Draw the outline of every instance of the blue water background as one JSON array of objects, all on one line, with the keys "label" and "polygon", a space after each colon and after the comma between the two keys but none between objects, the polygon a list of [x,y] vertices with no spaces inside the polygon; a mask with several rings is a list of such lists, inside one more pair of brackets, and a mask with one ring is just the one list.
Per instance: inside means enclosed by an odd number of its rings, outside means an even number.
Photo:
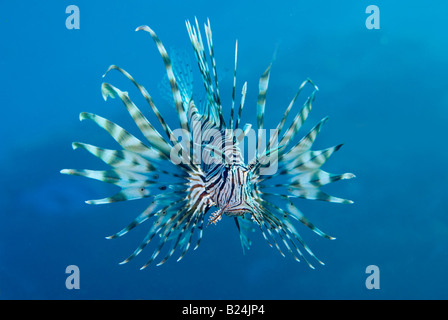
[{"label": "blue water background", "polygon": [[[448,299],[448,208],[447,204],[448,154],[446,145],[448,113],[448,42],[446,21],[447,1],[245,1],[74,1],[1,1],[0,6],[0,93],[2,117],[0,128],[0,299],[415,299]],[[304,226],[296,226],[313,251],[326,265],[313,270],[268,246],[259,233],[254,234],[252,248],[243,256],[233,219],[224,219],[216,226],[208,226],[198,250],[189,252],[181,262],[171,259],[164,266],[138,271],[151,254],[147,251],[127,265],[118,265],[139,243],[150,225],[144,224],[119,240],[104,239],[125,226],[148,205],[148,200],[89,207],[84,201],[109,196],[116,189],[101,182],[59,174],[62,168],[103,168],[100,161],[82,150],[71,150],[72,140],[108,147],[117,147],[112,138],[91,122],[78,122],[79,112],[86,111],[96,113],[138,133],[123,105],[115,100],[105,102],[100,94],[101,77],[111,63],[123,67],[147,88],[173,127],[177,124],[174,111],[161,96],[158,85],[164,74],[163,63],[149,34],[133,31],[145,23],[153,28],[168,48],[191,50],[184,20],[196,17],[202,25],[210,17],[212,26],[218,70],[222,79],[220,89],[227,116],[230,104],[235,40],[238,39],[238,94],[244,81],[249,81],[244,120],[255,125],[258,78],[273,59],[266,109],[266,128],[274,128],[302,80],[310,77],[320,89],[302,135],[325,115],[331,117],[316,141],[316,149],[345,143],[323,168],[331,172],[354,172],[356,180],[339,182],[325,189],[332,194],[355,200],[355,205],[345,205],[303,200],[297,202],[301,210],[321,229],[336,237],[335,242],[320,238]],[[117,72],[106,79],[124,91],[128,91],[137,104],[150,113],[136,89]],[[365,27],[366,7],[371,4],[380,7],[380,30],[370,30]],[[80,8],[80,30],[67,30],[65,8],[73,3]],[[76,264],[80,270],[80,290],[67,290],[65,267]],[[380,271],[380,290],[368,290],[365,285],[368,265],[377,265]]]}]

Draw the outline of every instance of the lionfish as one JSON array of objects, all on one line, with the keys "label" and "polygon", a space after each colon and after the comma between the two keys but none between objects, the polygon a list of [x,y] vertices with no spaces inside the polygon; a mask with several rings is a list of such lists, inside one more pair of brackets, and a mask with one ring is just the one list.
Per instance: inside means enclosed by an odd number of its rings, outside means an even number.
[{"label": "lionfish", "polygon": [[[354,178],[352,173],[334,174],[323,171],[321,167],[333,153],[340,149],[341,145],[313,152],[310,148],[328,117],[324,118],[293,146],[289,147],[310,112],[318,87],[309,79],[302,82],[275,130],[271,131],[269,142],[261,146],[266,98],[271,66],[266,69],[260,78],[256,112],[258,132],[254,158],[246,164],[240,146],[252,130],[250,123],[240,129],[241,115],[245,102],[247,83],[243,84],[238,113],[235,109],[235,100],[238,40],[235,46],[235,63],[231,106],[228,122],[224,118],[219,89],[210,22],[204,23],[208,55],[205,49],[197,19],[193,25],[186,21],[186,25],[205,90],[205,96],[201,106],[195,104],[193,97],[191,70],[185,65],[173,63],[164,46],[154,31],[147,26],[140,26],[135,30],[148,32],[154,41],[163,60],[180,127],[181,135],[173,131],[162,116],[149,93],[125,70],[115,65],[110,66],[105,75],[115,69],[132,82],[144,97],[157,118],[166,137],[157,130],[132,101],[128,94],[108,83],[101,83],[103,99],[119,97],[147,142],[142,141],[115,123],[95,114],[82,112],[79,120],[89,119],[108,132],[123,149],[113,151],[77,141],[72,144],[74,149],[83,148],[112,167],[109,171],[64,169],[60,173],[82,176],[106,182],[122,188],[116,195],[102,199],[85,201],[89,204],[101,204],[145,198],[151,198],[150,205],[127,226],[107,239],[114,239],[122,236],[148,219],[152,219],[152,225],[142,242],[129,257],[119,264],[126,263],[138,255],[156,237],[156,246],[151,257],[141,269],[145,268],[159,256],[165,244],[171,244],[171,248],[162,251],[166,253],[157,265],[163,264],[177,251],[181,260],[193,243],[194,249],[198,248],[202,238],[205,216],[212,211],[207,224],[219,222],[223,214],[233,218],[237,228],[244,253],[252,245],[248,234],[258,227],[270,247],[275,246],[284,257],[283,250],[287,250],[297,261],[303,260],[314,269],[300,249],[304,250],[320,264],[325,264],[316,257],[297,231],[292,222],[297,220],[320,236],[329,239],[336,239],[323,232],[307,219],[291,200],[297,198],[328,201],[338,203],[353,203],[352,201],[330,196],[319,189],[323,186],[339,180]],[[284,133],[280,135],[295,102],[306,84],[311,84],[313,90]],[[273,174],[268,172],[274,166]]]}]

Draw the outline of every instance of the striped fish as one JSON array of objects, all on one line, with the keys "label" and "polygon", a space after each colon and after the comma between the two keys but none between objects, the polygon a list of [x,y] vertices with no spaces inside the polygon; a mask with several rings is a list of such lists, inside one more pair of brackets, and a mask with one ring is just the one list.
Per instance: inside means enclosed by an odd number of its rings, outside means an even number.
[{"label": "striped fish", "polygon": [[[86,150],[110,166],[110,170],[64,169],[60,173],[81,176],[106,182],[118,186],[121,190],[114,195],[103,199],[85,201],[89,204],[101,204],[138,199],[148,198],[149,206],[124,228],[107,238],[112,239],[121,237],[144,222],[149,221],[149,230],[140,244],[131,255],[120,263],[127,263],[142,252],[147,246],[152,245],[152,254],[141,270],[157,260],[160,266],[176,253],[177,261],[181,260],[189,249],[198,247],[202,239],[204,226],[215,224],[224,216],[233,217],[238,230],[243,251],[248,250],[251,244],[249,233],[258,228],[269,245],[277,248],[281,254],[288,251],[297,262],[303,260],[311,267],[310,257],[322,264],[301,237],[293,223],[297,220],[318,235],[328,239],[335,239],[319,229],[304,216],[294,203],[296,198],[300,198],[340,203],[353,203],[352,201],[330,196],[321,190],[322,186],[341,180],[355,178],[352,173],[332,174],[320,169],[332,154],[340,149],[341,145],[318,151],[310,150],[327,118],[322,119],[310,132],[291,146],[299,130],[309,115],[318,88],[309,78],[301,84],[276,128],[272,130],[268,142],[263,135],[265,106],[271,66],[267,68],[260,78],[257,105],[257,124],[258,134],[252,134],[253,130],[249,124],[241,128],[241,118],[246,96],[247,82],[242,87],[242,94],[236,111],[237,41],[235,47],[235,60],[230,117],[225,120],[220,94],[210,21],[205,24],[205,45],[196,18],[194,23],[185,22],[206,94],[201,107],[195,104],[192,75],[181,71],[192,69],[182,67],[182,62],[173,63],[164,46],[154,31],[146,25],[135,30],[147,32],[154,41],[164,63],[178,123],[175,131],[164,119],[149,92],[127,72],[116,65],[110,66],[105,75],[114,70],[122,74],[140,91],[158,120],[161,130],[157,130],[139,108],[132,101],[129,94],[108,83],[102,83],[102,98],[119,98],[143,135],[143,141],[116,124],[98,115],[84,112],[79,116],[81,120],[89,119],[107,131],[122,148],[111,150],[80,142],[73,143],[73,148]],[[302,90],[308,83],[313,90],[301,109],[296,112],[289,127],[285,125]],[[250,161],[245,161],[243,155],[243,144],[251,135],[256,138],[254,155]]]}]

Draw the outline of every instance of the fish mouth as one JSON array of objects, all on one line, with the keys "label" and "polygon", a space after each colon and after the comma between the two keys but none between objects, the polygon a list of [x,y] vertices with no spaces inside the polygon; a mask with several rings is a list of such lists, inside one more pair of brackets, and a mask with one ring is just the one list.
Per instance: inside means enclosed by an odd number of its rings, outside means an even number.
[{"label": "fish mouth", "polygon": [[228,216],[242,216],[248,213],[252,213],[252,211],[250,208],[244,207],[236,207],[234,208],[230,208],[225,211],[225,214]]},{"label": "fish mouth", "polygon": [[222,218],[222,214],[226,214],[228,216],[243,216],[247,214],[252,214],[252,210],[247,206],[243,205],[239,205],[234,207],[228,208],[228,206],[224,207],[213,213],[212,214],[209,219],[209,222],[207,226],[211,224],[211,223],[215,224],[219,222]]}]

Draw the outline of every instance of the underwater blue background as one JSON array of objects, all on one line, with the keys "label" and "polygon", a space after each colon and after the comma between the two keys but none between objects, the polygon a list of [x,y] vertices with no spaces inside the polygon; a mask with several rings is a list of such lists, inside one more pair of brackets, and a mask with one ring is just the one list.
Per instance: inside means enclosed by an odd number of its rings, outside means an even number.
[{"label": "underwater blue background", "polygon": [[[0,93],[2,116],[0,128],[0,299],[448,299],[448,235],[447,170],[448,72],[447,1],[392,1],[207,1],[74,1],[0,1]],[[171,259],[161,267],[151,266],[143,271],[139,271],[152,252],[144,252],[129,264],[117,265],[138,245],[149,225],[145,223],[117,241],[104,239],[125,226],[148,205],[149,199],[91,207],[83,201],[110,196],[116,189],[101,182],[59,174],[62,168],[103,168],[101,161],[82,150],[72,151],[71,141],[81,141],[105,147],[116,147],[112,138],[90,121],[78,122],[79,112],[86,111],[98,114],[118,123],[137,135],[137,130],[120,100],[104,101],[101,96],[102,75],[111,64],[119,65],[131,73],[151,94],[169,122],[176,125],[174,111],[161,96],[158,86],[164,74],[164,67],[155,45],[147,33],[133,31],[145,23],[155,30],[167,48],[192,50],[184,23],[196,16],[201,25],[210,17],[226,117],[231,96],[235,39],[239,45],[237,94],[244,81],[248,81],[248,93],[243,118],[254,125],[258,80],[275,55],[267,98],[265,127],[274,128],[301,82],[309,76],[320,88],[302,135],[327,114],[330,118],[317,139],[315,148],[324,148],[344,142],[344,146],[323,168],[332,172],[354,172],[357,179],[339,182],[326,188],[331,194],[354,200],[356,204],[346,205],[304,200],[298,202],[300,208],[311,221],[338,240],[332,241],[319,237],[302,225],[296,226],[313,251],[326,265],[313,270],[289,257],[284,258],[256,231],[251,249],[243,256],[233,219],[223,219],[218,225],[206,227],[199,250],[189,251],[181,262]],[[130,95],[143,110],[147,106],[131,83],[117,73],[111,73],[106,80]],[[380,8],[380,30],[370,30],[365,27],[366,7],[372,3]],[[68,30],[65,25],[67,5],[76,4],[80,10],[80,30]],[[67,265],[77,265],[80,270],[80,290],[68,290],[65,286]],[[380,271],[380,290],[368,290],[365,285],[368,265],[377,265]],[[296,108],[306,99],[304,94]]]}]

